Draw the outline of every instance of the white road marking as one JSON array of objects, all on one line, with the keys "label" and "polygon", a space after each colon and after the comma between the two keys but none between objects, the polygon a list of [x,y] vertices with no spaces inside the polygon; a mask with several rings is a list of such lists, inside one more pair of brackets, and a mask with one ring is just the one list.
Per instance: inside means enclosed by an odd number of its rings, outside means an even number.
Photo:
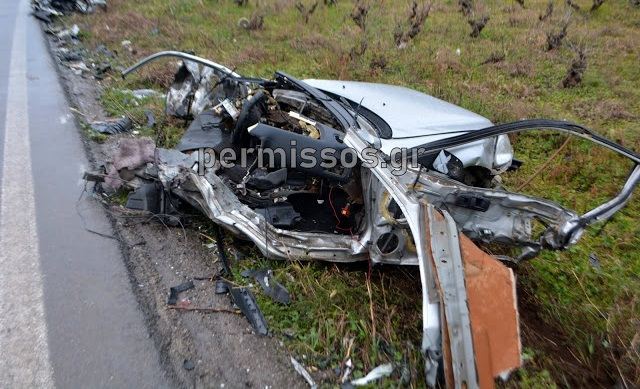
[{"label": "white road marking", "polygon": [[0,202],[0,386],[10,388],[38,387],[43,388],[54,387],[53,373],[49,358],[38,241],[30,150],[26,64],[26,19],[28,15],[27,3],[22,0],[17,14],[12,46],[6,109],[3,176]]}]

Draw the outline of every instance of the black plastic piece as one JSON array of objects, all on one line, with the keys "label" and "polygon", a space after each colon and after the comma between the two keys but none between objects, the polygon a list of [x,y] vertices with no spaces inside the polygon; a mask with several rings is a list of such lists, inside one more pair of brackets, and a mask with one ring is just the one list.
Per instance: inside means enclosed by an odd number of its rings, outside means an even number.
[{"label": "black plastic piece", "polygon": [[[319,123],[315,124],[320,133],[320,139],[313,139],[308,136],[291,132],[265,124],[260,123],[251,129],[250,134],[260,139],[262,149],[282,149],[284,153],[274,153],[274,162],[281,167],[287,167],[310,174],[341,182],[345,182],[349,180],[352,168],[344,168],[338,163],[331,168],[322,166],[334,162],[329,159],[323,159],[322,151],[332,155],[339,163],[341,153],[348,148],[341,140],[343,133]],[[345,155],[355,157],[355,153],[349,153]],[[296,160],[295,165],[292,160],[292,153]],[[312,150],[312,152],[305,152],[303,157],[303,150]],[[270,161],[263,161],[266,166]],[[317,163],[308,163],[312,160]],[[295,140],[295,146],[291,145]]]},{"label": "black plastic piece", "polygon": [[128,117],[124,117],[120,119],[91,123],[90,125],[92,129],[98,132],[111,135],[130,131],[133,127],[132,121]]},{"label": "black plastic piece", "polygon": [[223,119],[212,111],[204,111],[193,120],[184,134],[176,148],[178,150],[182,152],[200,149],[201,148],[211,148],[217,150],[222,148],[230,144],[231,134],[224,126]]},{"label": "black plastic piece", "polygon": [[229,288],[231,297],[234,303],[242,312],[248,320],[257,334],[264,335],[268,335],[268,326],[264,317],[260,309],[259,308],[254,296],[247,288],[242,287],[240,288]]},{"label": "black plastic piece", "polygon": [[519,169],[524,163],[523,161],[513,158],[511,164],[507,170],[510,171],[515,171]]},{"label": "black plastic piece", "polygon": [[272,298],[276,302],[286,305],[290,303],[290,295],[286,288],[273,277],[273,273],[271,269],[257,269],[259,270],[250,269],[242,272],[242,277],[252,277],[259,283],[266,295]]},{"label": "black plastic piece", "polygon": [[129,194],[127,199],[126,208],[145,211],[157,214],[161,213],[161,194],[155,183],[151,183],[147,184],[144,184],[134,191]]},{"label": "black plastic piece", "polygon": [[257,93],[247,100],[244,103],[235,125],[232,136],[232,143],[237,146],[242,147],[247,147],[249,144],[249,136],[247,128],[259,122],[260,119],[266,111],[265,96],[263,91],[258,91]]},{"label": "black plastic piece", "polygon": [[261,191],[273,189],[282,185],[286,182],[288,177],[286,168],[281,168],[281,169],[271,172],[260,175],[261,170],[256,171],[248,180],[247,185],[248,186],[257,190]]},{"label": "black plastic piece", "polygon": [[227,283],[225,280],[219,279],[218,279],[215,284],[215,294],[225,294],[229,292],[229,288]]},{"label": "black plastic piece", "polygon": [[223,266],[223,270],[225,275],[232,276],[232,272],[231,272],[229,263],[228,258],[225,251],[224,244],[224,237],[222,231],[220,227],[216,225],[214,228],[216,243],[217,248],[218,252],[218,256]]},{"label": "black plastic piece", "polygon": [[459,207],[466,208],[477,211],[484,212],[488,210],[490,206],[491,202],[483,197],[471,195],[460,195],[456,197],[454,204]]},{"label": "black plastic piece", "polygon": [[262,215],[267,221],[269,223],[276,227],[292,227],[296,221],[300,220],[300,214],[294,210],[293,206],[287,203],[282,203],[264,208],[258,208],[254,209],[255,212]]},{"label": "black plastic piece", "polygon": [[178,295],[183,292],[194,288],[195,286],[193,282],[194,281],[187,281],[177,286],[173,287],[170,288],[170,292],[169,297],[167,303],[169,305],[174,305],[177,303]]}]

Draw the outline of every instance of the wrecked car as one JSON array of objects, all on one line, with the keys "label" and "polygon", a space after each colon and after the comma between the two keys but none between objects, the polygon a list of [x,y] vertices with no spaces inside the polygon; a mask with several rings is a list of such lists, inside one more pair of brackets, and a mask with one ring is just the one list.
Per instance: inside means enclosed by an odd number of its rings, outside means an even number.
[{"label": "wrecked car", "polygon": [[[246,77],[212,61],[182,52],[159,52],[124,71],[123,77],[157,58],[178,57],[183,62],[166,97],[167,114],[194,119],[173,151],[130,141],[105,171],[104,184],[134,188],[130,201],[136,207],[158,213],[168,213],[177,200],[190,204],[220,226],[254,243],[266,257],[277,259],[316,260],[339,262],[369,261],[376,263],[417,266],[422,283],[423,329],[422,349],[428,385],[445,382],[448,387],[491,387],[496,377],[505,377],[522,363],[514,274],[506,265],[534,258],[542,249],[562,250],[576,243],[587,226],[609,218],[626,204],[640,179],[639,155],[581,126],[561,120],[525,120],[495,126],[485,117],[408,88],[360,82],[309,79],[303,81],[278,71],[272,79]],[[504,190],[500,184],[500,175],[519,166],[508,135],[533,130],[558,131],[584,138],[631,161],[633,169],[616,197],[581,215],[550,200]],[[479,247],[496,243],[514,248],[509,255],[492,256]]]}]

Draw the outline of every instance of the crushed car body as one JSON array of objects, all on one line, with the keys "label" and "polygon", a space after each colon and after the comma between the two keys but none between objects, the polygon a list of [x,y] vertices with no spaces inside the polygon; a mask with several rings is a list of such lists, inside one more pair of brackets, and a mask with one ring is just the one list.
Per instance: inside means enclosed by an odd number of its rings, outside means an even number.
[{"label": "crushed car body", "polygon": [[[162,51],[123,71],[123,76],[158,58],[177,57],[183,61],[166,99],[167,114],[194,119],[175,149],[149,149],[148,140],[126,138],[125,147],[105,169],[104,184],[113,188],[124,185],[140,193],[150,183],[158,183],[162,199],[174,199],[190,204],[220,226],[252,242],[269,258],[342,262],[367,261],[378,263],[417,266],[422,280],[423,344],[427,382],[431,387],[442,381],[449,387],[491,387],[496,377],[505,377],[522,363],[514,274],[503,262],[517,263],[534,257],[543,249],[562,250],[576,243],[587,225],[608,219],[625,205],[640,180],[639,155],[582,127],[565,121],[527,120],[499,125],[462,108],[406,88],[370,83],[321,80],[299,80],[279,71],[269,80],[242,76],[224,66],[187,53]],[[534,129],[555,130],[585,138],[631,160],[635,166],[617,196],[596,208],[581,215],[549,200],[503,190],[495,184],[497,177],[515,164],[509,133]],[[518,249],[515,255],[498,257],[485,253],[477,244],[505,244]],[[540,234],[531,227],[536,220],[546,227]]]}]

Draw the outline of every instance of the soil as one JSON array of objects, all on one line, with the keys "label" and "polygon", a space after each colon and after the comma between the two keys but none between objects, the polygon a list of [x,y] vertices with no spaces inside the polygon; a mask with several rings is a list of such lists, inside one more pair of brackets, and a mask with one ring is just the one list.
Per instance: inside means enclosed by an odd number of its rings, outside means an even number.
[{"label": "soil", "polygon": [[[205,246],[197,231],[187,228],[165,226],[155,219],[126,217],[117,206],[107,210],[111,218],[115,234],[119,239],[123,256],[137,301],[122,302],[129,304],[138,304],[146,319],[150,336],[158,349],[163,366],[176,385],[182,387],[306,387],[305,381],[295,372],[283,345],[273,337],[254,334],[246,318],[239,314],[225,312],[207,313],[169,309],[167,303],[169,288],[193,279],[195,288],[179,294],[179,303],[195,307],[211,307],[233,310],[228,296],[214,294],[215,281],[194,279],[211,277],[221,270],[215,252]],[[105,119],[105,114],[99,102],[101,84],[90,76],[76,75],[55,56],[57,42],[50,38],[49,46],[70,104],[74,109],[78,123]],[[113,136],[101,144],[89,140],[82,134],[87,155],[94,168],[99,167],[120,138],[131,135]]]}]

